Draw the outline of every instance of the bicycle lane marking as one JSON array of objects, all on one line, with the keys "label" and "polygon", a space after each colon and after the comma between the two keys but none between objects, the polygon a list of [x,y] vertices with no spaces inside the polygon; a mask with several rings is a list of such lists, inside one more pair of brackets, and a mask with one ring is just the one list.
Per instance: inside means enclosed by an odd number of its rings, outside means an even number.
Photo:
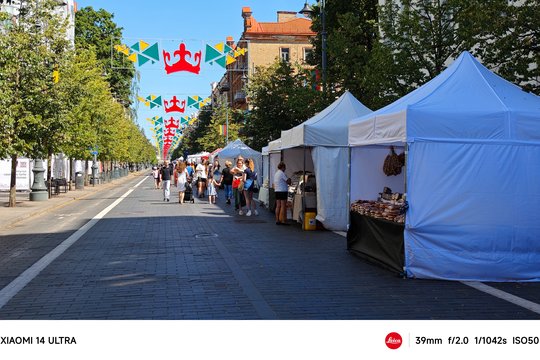
[{"label": "bicycle lane marking", "polygon": [[147,176],[117,199],[111,204],[103,210],[55,248],[45,255],[22,273],[15,279],[0,291],[0,309],[1,309],[43,270],[81,238],[84,235],[99,221],[135,190],[138,186],[148,179]]}]

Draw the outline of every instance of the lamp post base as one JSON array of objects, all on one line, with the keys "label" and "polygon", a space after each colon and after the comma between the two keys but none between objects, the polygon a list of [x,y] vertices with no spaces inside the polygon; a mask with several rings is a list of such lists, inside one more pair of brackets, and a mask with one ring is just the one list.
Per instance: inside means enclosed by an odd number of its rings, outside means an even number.
[{"label": "lamp post base", "polygon": [[30,195],[29,200],[32,201],[44,201],[48,200],[49,196],[46,185],[45,186],[44,174],[45,170],[43,166],[43,161],[40,159],[36,159],[34,163],[34,168],[31,170],[34,174],[34,181],[32,186]]},{"label": "lamp post base", "polygon": [[47,191],[34,191],[29,194],[29,200],[32,201],[47,201],[49,197]]}]

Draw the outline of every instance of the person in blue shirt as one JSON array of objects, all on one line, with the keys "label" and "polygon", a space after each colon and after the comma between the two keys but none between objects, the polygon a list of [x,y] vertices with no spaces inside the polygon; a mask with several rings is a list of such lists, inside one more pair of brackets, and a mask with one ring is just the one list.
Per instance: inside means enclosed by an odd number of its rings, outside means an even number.
[{"label": "person in blue shirt", "polygon": [[251,208],[253,209],[253,213],[256,217],[258,214],[256,207],[256,203],[253,199],[253,191],[255,183],[257,179],[257,174],[254,170],[255,168],[255,164],[253,159],[248,159],[246,162],[246,168],[243,175],[244,189],[244,194],[246,201],[246,205],[247,211],[246,216],[251,216],[252,214]]}]

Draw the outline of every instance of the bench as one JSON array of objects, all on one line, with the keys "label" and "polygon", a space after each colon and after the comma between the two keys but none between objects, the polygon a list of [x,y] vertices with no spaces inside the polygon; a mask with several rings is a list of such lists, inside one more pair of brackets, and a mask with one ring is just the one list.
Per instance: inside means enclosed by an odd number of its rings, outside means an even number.
[{"label": "bench", "polygon": [[59,179],[55,179],[55,185],[57,189],[57,193],[63,192],[61,193],[67,193],[68,191],[68,184],[67,179],[63,178]]}]

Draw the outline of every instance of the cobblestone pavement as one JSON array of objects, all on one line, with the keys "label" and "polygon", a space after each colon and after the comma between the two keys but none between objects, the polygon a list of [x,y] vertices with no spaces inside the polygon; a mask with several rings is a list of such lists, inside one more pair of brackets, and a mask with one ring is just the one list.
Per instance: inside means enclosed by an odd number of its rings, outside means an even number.
[{"label": "cobblestone pavement", "polygon": [[[164,202],[161,190],[153,190],[152,179],[148,178],[67,250],[43,270],[0,309],[0,319],[337,319],[412,320],[435,319],[503,320],[526,319],[540,319],[540,314],[477,290],[458,282],[403,279],[346,252],[346,238],[329,231],[302,231],[299,226],[275,226],[272,214],[262,208],[258,217],[239,216],[220,198],[216,206],[197,199],[195,204],[179,204],[175,201],[176,188],[172,188],[171,202]],[[100,191],[0,232],[0,287],[4,287],[39,259],[59,244],[143,178],[139,175],[113,187],[104,188]],[[489,285],[538,304],[540,300],[540,283],[509,283]]]}]

